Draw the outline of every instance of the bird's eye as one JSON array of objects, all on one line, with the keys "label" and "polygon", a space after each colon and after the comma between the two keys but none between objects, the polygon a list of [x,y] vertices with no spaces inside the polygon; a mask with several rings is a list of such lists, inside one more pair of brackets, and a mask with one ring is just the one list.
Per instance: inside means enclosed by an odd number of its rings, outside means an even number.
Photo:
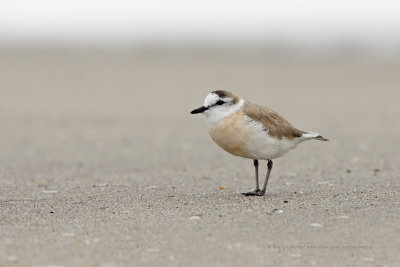
[{"label": "bird's eye", "polygon": [[216,102],[216,105],[223,105],[225,102],[221,100],[220,100]]}]

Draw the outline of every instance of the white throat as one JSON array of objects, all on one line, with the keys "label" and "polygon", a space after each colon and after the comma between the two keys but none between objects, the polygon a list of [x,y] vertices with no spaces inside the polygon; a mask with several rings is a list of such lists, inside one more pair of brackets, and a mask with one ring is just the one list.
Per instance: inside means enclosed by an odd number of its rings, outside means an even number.
[{"label": "white throat", "polygon": [[205,116],[207,125],[210,128],[215,124],[226,117],[230,115],[235,113],[242,108],[244,104],[244,100],[242,99],[237,103],[228,107],[220,106],[216,106],[208,110],[203,113]]}]

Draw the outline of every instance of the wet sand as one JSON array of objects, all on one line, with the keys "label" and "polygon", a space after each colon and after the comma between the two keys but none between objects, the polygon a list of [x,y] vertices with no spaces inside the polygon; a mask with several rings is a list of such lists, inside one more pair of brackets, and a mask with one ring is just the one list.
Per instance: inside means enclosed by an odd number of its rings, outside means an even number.
[{"label": "wet sand", "polygon": [[[120,52],[116,53],[46,51],[41,53],[1,51],[0,59],[0,266],[240,266],[249,265],[300,266],[395,266],[400,260],[400,212],[400,123],[400,69],[398,65],[347,59],[315,60],[276,58],[263,54],[199,52]],[[189,114],[190,110],[201,105],[206,94],[215,89],[229,90],[245,98],[276,110],[300,129],[317,131],[332,141],[328,142],[316,141],[305,143],[275,162],[265,197],[245,197],[240,194],[254,188],[254,170],[250,160],[233,157],[220,149],[210,140],[203,117]],[[262,161],[260,172],[263,177],[267,167]]]}]

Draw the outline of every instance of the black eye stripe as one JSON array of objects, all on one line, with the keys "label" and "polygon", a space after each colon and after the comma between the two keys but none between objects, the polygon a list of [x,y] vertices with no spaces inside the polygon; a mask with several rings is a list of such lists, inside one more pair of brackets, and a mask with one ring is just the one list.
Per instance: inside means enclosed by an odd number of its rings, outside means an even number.
[{"label": "black eye stripe", "polygon": [[223,105],[225,102],[221,100],[217,101],[215,105]]}]

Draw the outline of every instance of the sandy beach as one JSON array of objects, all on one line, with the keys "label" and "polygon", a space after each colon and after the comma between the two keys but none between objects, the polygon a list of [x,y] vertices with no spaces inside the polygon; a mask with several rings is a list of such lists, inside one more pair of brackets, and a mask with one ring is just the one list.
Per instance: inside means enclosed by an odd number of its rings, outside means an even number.
[{"label": "sandy beach", "polygon": [[[349,58],[311,59],[269,56],[263,53],[163,50],[106,52],[94,51],[52,50],[48,51],[0,50],[0,266],[332,266],[396,266],[400,261],[400,122],[400,65],[386,62],[374,62]],[[229,90],[249,100],[276,110],[299,129],[317,131],[332,141],[328,142],[314,141],[302,144],[283,158],[275,160],[266,195],[262,197],[245,197],[239,193],[254,189],[254,170],[251,160],[234,157],[221,150],[209,137],[204,118],[189,114],[191,110],[201,105],[208,92],[217,89]],[[267,165],[261,161],[260,175],[264,177]]]}]

